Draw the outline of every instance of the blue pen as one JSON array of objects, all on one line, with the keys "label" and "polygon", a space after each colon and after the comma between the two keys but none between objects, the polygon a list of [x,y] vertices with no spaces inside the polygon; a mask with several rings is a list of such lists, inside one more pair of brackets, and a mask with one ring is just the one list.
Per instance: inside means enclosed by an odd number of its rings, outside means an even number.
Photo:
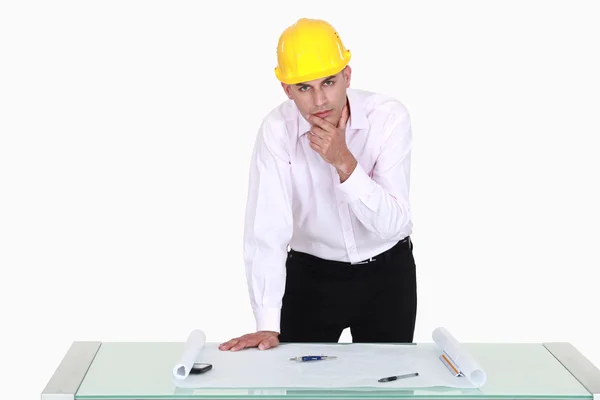
[{"label": "blue pen", "polygon": [[300,362],[312,361],[323,360],[334,359],[338,357],[334,356],[322,356],[324,355],[318,356],[314,356],[308,355],[310,356],[293,357],[289,360]]}]

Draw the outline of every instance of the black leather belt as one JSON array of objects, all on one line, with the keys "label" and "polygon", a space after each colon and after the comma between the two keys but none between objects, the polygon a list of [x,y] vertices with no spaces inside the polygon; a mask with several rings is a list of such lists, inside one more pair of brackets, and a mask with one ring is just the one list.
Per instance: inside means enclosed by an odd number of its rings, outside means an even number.
[{"label": "black leather belt", "polygon": [[324,262],[328,264],[335,265],[343,265],[350,266],[367,264],[375,262],[384,260],[389,258],[398,252],[403,250],[412,249],[413,245],[410,236],[408,236],[401,240],[392,247],[384,252],[365,260],[358,262],[346,262],[329,260],[325,260],[315,256],[305,253],[296,251],[292,249],[289,252],[288,256],[301,257],[308,259],[320,260],[318,262]]}]

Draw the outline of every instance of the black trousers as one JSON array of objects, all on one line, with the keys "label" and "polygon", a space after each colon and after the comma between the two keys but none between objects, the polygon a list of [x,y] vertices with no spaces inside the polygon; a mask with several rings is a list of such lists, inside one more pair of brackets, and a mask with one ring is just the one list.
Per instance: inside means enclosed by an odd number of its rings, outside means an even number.
[{"label": "black trousers", "polygon": [[354,264],[324,260],[311,255],[291,250],[288,254],[286,265],[287,275],[281,315],[281,331],[279,337],[280,342],[338,342],[343,330],[350,327],[353,342],[387,343],[413,343],[417,306],[416,269],[411,238],[406,238],[387,251],[373,258],[376,260],[363,264]]}]

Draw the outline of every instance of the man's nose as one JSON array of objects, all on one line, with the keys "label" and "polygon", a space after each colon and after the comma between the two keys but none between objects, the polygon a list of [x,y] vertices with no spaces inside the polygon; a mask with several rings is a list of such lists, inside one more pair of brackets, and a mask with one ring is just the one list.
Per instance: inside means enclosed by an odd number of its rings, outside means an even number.
[{"label": "man's nose", "polygon": [[321,107],[327,103],[327,98],[324,91],[321,89],[316,89],[318,90],[314,90],[314,102],[316,107]]}]

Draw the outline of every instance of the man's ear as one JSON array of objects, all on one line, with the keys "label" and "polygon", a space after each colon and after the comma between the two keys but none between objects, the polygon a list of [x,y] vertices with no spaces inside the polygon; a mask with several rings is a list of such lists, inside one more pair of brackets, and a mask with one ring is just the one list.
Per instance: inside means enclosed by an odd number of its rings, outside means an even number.
[{"label": "man's ear", "polygon": [[292,100],[292,98],[290,92],[290,85],[285,83],[281,82],[281,85],[285,93],[290,100]]},{"label": "man's ear", "polygon": [[344,69],[343,71],[343,75],[346,82],[346,86],[347,88],[350,87],[351,76],[351,72],[352,72],[351,68],[348,64]]}]

